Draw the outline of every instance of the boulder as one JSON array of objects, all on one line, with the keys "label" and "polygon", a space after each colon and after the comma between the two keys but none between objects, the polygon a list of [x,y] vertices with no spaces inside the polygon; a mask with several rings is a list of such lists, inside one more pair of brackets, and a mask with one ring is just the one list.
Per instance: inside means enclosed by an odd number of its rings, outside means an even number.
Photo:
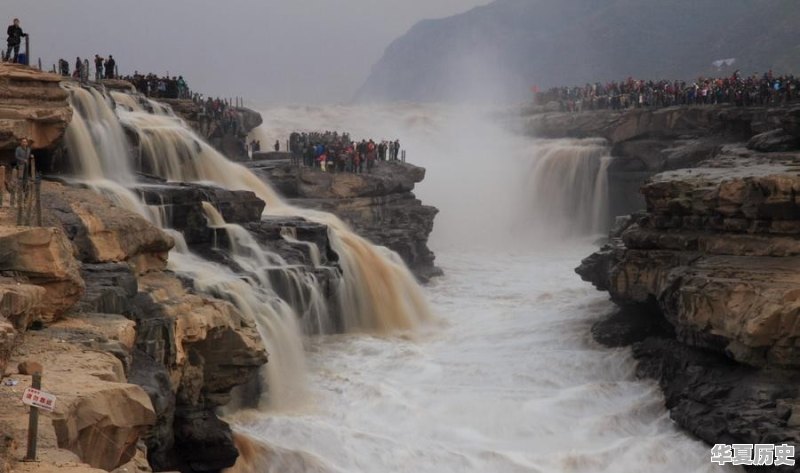
[{"label": "boulder", "polygon": [[138,386],[117,382],[104,385],[76,398],[68,395],[62,395],[59,399],[61,406],[53,421],[60,447],[73,451],[85,462],[93,466],[109,471],[131,460],[136,453],[136,446],[139,439],[155,421],[155,415],[150,400],[145,392]]},{"label": "boulder", "polygon": [[84,292],[84,283],[79,272],[79,265],[73,253],[73,248],[65,234],[60,229],[43,227],[32,228],[28,227],[0,227],[0,272],[17,276],[32,284],[45,288],[45,295],[40,306],[40,318],[46,323],[56,320],[78,301]]},{"label": "boulder", "polygon": [[17,372],[22,375],[32,375],[36,373],[43,374],[43,368],[41,364],[35,361],[24,361],[18,364]]},{"label": "boulder", "polygon": [[[141,273],[165,268],[169,250],[175,245],[171,237],[139,215],[115,204],[108,198],[89,189],[67,186],[49,181],[43,185],[42,194],[43,207],[47,208],[47,218],[55,224],[62,226],[76,248],[81,261],[90,263],[129,262],[137,266],[137,271]],[[136,200],[135,196],[131,195],[131,199]]]},{"label": "boulder", "polygon": [[30,284],[22,284],[17,282],[13,279],[0,277],[0,316],[13,325],[17,330],[24,331],[32,321],[39,318],[41,309],[46,291],[43,287]]}]

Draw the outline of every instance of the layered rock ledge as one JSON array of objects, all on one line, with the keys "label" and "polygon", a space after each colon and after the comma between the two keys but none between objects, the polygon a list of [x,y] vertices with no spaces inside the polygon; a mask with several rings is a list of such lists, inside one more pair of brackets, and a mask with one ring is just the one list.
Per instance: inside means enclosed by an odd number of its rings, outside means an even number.
[{"label": "layered rock ledge", "polygon": [[659,173],[692,167],[719,154],[723,145],[735,143],[744,144],[757,151],[766,152],[788,151],[800,147],[800,133],[797,126],[800,107],[738,107],[731,105],[711,105],[707,106],[682,106],[659,109],[602,110],[573,113],[553,112],[524,115],[513,119],[513,125],[525,134],[543,138],[603,138],[607,141],[610,155],[614,158],[608,168],[609,195],[611,216],[623,215],[642,210],[645,204],[639,191],[642,184],[649,178]]},{"label": "layered rock ledge", "polygon": [[[58,395],[57,411],[40,419],[39,468],[66,468],[76,472],[103,471],[149,471],[151,466],[159,470],[214,471],[233,465],[238,455],[230,428],[216,416],[215,409],[227,403],[232,389],[253,380],[268,357],[254,324],[229,302],[195,293],[189,284],[166,270],[167,256],[174,243],[172,238],[139,216],[125,210],[91,190],[52,182],[42,183],[43,228],[13,226],[15,215],[8,207],[0,208],[0,331],[0,368],[4,384],[0,385],[0,428],[13,442],[0,453],[0,464],[4,472],[25,454],[26,409],[19,400],[32,372],[21,368],[28,361],[44,369],[44,389]],[[249,196],[220,190],[215,197],[221,208],[234,209]],[[256,202],[256,221],[264,202]]]},{"label": "layered rock ledge", "polygon": [[281,194],[298,206],[326,211],[336,215],[352,227],[355,232],[375,243],[397,252],[417,277],[424,282],[442,273],[435,265],[435,256],[427,244],[438,211],[435,207],[424,205],[413,193],[414,186],[423,181],[425,176],[424,168],[401,162],[378,162],[370,174],[334,173],[324,173],[316,169],[294,166],[286,160],[263,160],[246,164],[254,171],[271,182]]},{"label": "layered rock ledge", "polygon": [[662,173],[652,178],[641,188],[647,210],[619,219],[608,244],[583,261],[577,272],[601,290],[607,291],[623,311],[594,327],[596,338],[613,345],[634,343],[634,355],[639,361],[638,374],[660,379],[673,419],[708,443],[800,443],[800,370],[800,200],[800,155],[789,153],[761,153],[733,145],[722,146],[717,156],[692,168]]}]

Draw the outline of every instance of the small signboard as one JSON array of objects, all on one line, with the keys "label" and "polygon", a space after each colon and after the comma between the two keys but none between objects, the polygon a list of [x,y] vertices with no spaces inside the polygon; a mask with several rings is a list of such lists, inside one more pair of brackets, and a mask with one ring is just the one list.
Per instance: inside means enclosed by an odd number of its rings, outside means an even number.
[{"label": "small signboard", "polygon": [[29,387],[24,391],[22,401],[24,404],[39,408],[51,412],[55,410],[56,396],[34,388]]}]

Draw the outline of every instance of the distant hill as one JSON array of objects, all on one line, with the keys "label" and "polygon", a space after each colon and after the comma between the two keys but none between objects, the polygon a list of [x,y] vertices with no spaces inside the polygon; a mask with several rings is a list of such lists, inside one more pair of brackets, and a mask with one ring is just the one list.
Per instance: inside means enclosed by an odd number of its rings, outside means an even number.
[{"label": "distant hill", "polygon": [[[690,79],[702,74],[728,74],[739,68],[745,74],[769,70],[800,73],[800,0],[497,0],[489,4],[452,17],[421,21],[389,46],[355,97],[360,101],[408,100],[413,101],[444,101],[471,98],[498,100],[527,98],[532,86],[577,85],[592,81],[618,80],[625,77]],[[732,58],[736,61],[730,66],[714,67],[713,62]]]}]

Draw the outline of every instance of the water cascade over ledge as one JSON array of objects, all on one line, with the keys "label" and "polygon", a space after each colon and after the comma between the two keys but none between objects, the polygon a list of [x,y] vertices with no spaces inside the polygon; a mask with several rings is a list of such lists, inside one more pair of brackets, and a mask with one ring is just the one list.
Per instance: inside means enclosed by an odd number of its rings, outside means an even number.
[{"label": "water cascade over ledge", "polygon": [[[338,255],[342,274],[335,297],[345,331],[364,331],[386,333],[396,330],[409,330],[432,316],[420,287],[398,256],[386,249],[377,247],[355,234],[334,215],[289,206],[264,182],[247,169],[228,160],[201,139],[166,107],[143,97],[116,92],[105,94],[95,89],[65,83],[75,114],[66,136],[67,147],[76,164],[81,181],[95,190],[109,196],[125,208],[138,213],[174,236],[177,245],[170,255],[170,269],[191,278],[197,290],[230,301],[256,324],[272,357],[266,367],[266,383],[269,390],[261,404],[275,408],[292,407],[303,398],[304,361],[301,320],[312,320],[317,331],[331,326],[320,290],[312,274],[302,274],[290,266],[278,255],[265,250],[244,228],[226,223],[211,204],[203,204],[210,227],[226,231],[231,245],[231,256],[244,273],[204,259],[190,251],[181,234],[169,229],[169,223],[159,208],[145,205],[136,193],[138,170],[174,182],[193,182],[216,185],[231,190],[250,190],[267,203],[265,216],[299,216],[328,226],[330,245]],[[305,288],[294,292],[310,295],[303,300],[287,301],[279,296],[267,274],[271,271],[280,271],[285,279]],[[138,155],[133,154],[126,131],[138,139]],[[290,240],[294,237],[287,233],[284,238]]]}]

